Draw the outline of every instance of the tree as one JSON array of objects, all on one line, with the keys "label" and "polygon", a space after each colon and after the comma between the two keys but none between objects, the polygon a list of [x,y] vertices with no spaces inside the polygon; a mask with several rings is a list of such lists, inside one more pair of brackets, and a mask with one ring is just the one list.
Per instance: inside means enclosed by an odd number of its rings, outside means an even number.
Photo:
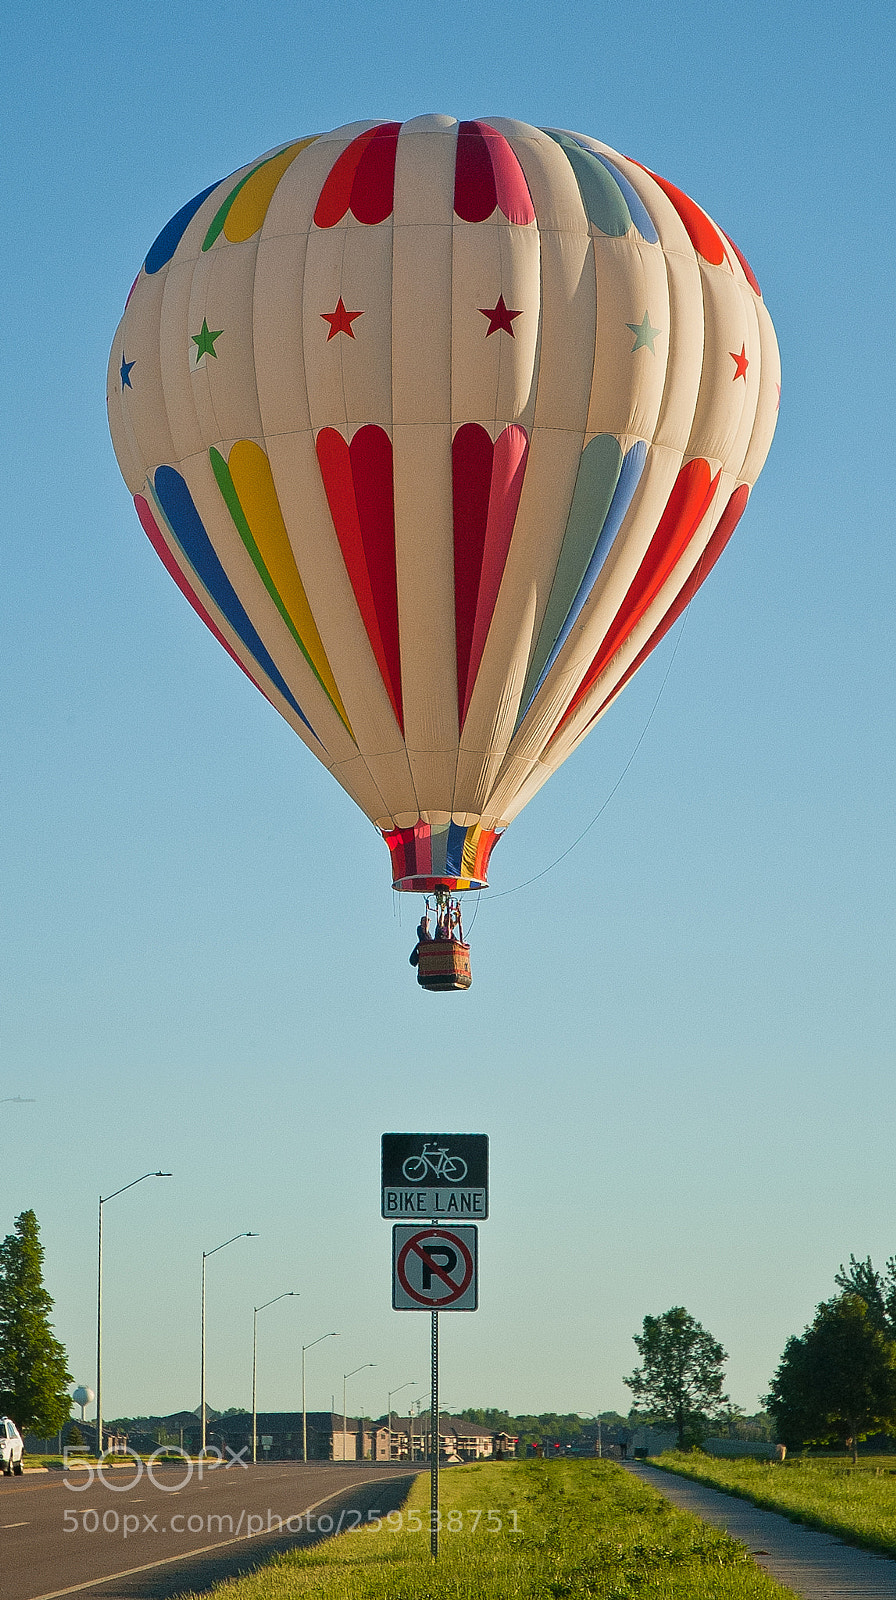
[{"label": "tree", "polygon": [[658,1317],[644,1316],[642,1334],[632,1336],[643,1363],[624,1381],[634,1394],[638,1420],[676,1428],[680,1450],[704,1437],[709,1425],[728,1402],[728,1396],[722,1393],[723,1367],[728,1356],[722,1346],[682,1307],[674,1307]]},{"label": "tree", "polygon": [[742,1407],[729,1400],[719,1406],[713,1420],[723,1437],[736,1438],[741,1437],[740,1430],[745,1421],[745,1413]]},{"label": "tree", "polygon": [[49,1320],[54,1303],[43,1285],[42,1268],[44,1254],[35,1213],[28,1209],[16,1219],[14,1232],[0,1243],[0,1409],[9,1413],[22,1431],[29,1429],[45,1437],[56,1433],[69,1418],[72,1403],[67,1389],[73,1379],[68,1371],[64,1347],[54,1336]]},{"label": "tree", "polygon": [[512,1415],[503,1409],[490,1408],[467,1408],[457,1413],[460,1418],[494,1433],[505,1432],[518,1439],[518,1454],[523,1458],[526,1448],[536,1442],[548,1441],[552,1450],[554,1443],[575,1448],[581,1444],[583,1420],[579,1415],[549,1413]]},{"label": "tree", "polygon": [[865,1303],[874,1324],[886,1337],[896,1340],[896,1256],[889,1258],[882,1274],[875,1269],[869,1256],[863,1261],[859,1261],[851,1254],[848,1268],[841,1267],[835,1278],[836,1285],[846,1293],[859,1296]]},{"label": "tree", "polygon": [[882,1332],[863,1295],[845,1293],[818,1306],[815,1319],[802,1336],[789,1339],[765,1402],[777,1425],[784,1443],[793,1447],[840,1442],[851,1448],[854,1463],[857,1458],[857,1443],[869,1433],[896,1425],[896,1343]]}]

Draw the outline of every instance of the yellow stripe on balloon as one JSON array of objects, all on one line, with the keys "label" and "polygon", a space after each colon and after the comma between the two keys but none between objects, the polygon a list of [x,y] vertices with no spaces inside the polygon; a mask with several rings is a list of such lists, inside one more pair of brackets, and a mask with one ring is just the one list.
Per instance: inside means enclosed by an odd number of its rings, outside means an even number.
[{"label": "yellow stripe on balloon", "polygon": [[475,875],[477,850],[482,832],[482,824],[477,824],[468,828],[462,852],[461,870],[471,880]]},{"label": "yellow stripe on balloon", "polygon": [[236,493],[258,550],[285,609],[301,641],[310,662],[349,732],[354,736],[319,635],[297,567],[283,519],[268,458],[264,452],[254,441],[240,440],[233,445],[228,458],[228,466]]},{"label": "yellow stripe on balloon", "polygon": [[223,230],[226,238],[233,243],[247,240],[261,228],[276,187],[296,156],[314,142],[317,136],[312,136],[297,142],[258,168],[240,188],[228,212]]}]

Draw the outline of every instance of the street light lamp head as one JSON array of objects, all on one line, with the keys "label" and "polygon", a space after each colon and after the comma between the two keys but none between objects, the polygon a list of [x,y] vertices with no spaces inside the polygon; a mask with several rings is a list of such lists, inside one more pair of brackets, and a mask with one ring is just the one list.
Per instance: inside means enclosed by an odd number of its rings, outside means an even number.
[{"label": "street light lamp head", "polygon": [[253,1308],[256,1316],[258,1312],[276,1303],[283,1298],[290,1297],[299,1297],[300,1291],[284,1291],[278,1296],[271,1300]]},{"label": "street light lamp head", "polygon": [[416,1385],[418,1380],[408,1380],[401,1385],[394,1388],[387,1392],[389,1396],[400,1392],[403,1388]]}]

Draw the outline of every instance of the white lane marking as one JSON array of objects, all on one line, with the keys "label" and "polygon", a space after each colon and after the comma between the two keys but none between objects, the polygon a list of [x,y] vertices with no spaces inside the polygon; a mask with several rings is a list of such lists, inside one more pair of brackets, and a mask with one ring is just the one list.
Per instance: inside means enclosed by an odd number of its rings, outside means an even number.
[{"label": "white lane marking", "polygon": [[[259,1533],[242,1535],[238,1538],[228,1539],[212,1545],[191,1550],[178,1555],[147,1563],[140,1566],[93,1579],[36,1597],[30,1600],[58,1600],[62,1597],[76,1592],[94,1588],[136,1574],[236,1544],[257,1537],[269,1531],[263,1528]],[[294,1515],[306,1516],[330,1500],[351,1489],[368,1484],[373,1480],[369,1477],[346,1484]]]}]

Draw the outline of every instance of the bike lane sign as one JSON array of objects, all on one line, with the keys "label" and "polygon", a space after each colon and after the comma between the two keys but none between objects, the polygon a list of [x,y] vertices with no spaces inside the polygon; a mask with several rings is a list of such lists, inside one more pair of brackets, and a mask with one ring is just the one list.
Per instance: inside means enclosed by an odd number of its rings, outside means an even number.
[{"label": "bike lane sign", "polygon": [[454,1222],[484,1220],[488,1214],[488,1136],[484,1134],[414,1134],[386,1133],[382,1137],[382,1216],[393,1220],[429,1218]]},{"label": "bike lane sign", "polygon": [[424,1227],[397,1223],[393,1228],[393,1310],[474,1311],[478,1308],[478,1230],[475,1225],[463,1224],[443,1227],[430,1224]]}]

